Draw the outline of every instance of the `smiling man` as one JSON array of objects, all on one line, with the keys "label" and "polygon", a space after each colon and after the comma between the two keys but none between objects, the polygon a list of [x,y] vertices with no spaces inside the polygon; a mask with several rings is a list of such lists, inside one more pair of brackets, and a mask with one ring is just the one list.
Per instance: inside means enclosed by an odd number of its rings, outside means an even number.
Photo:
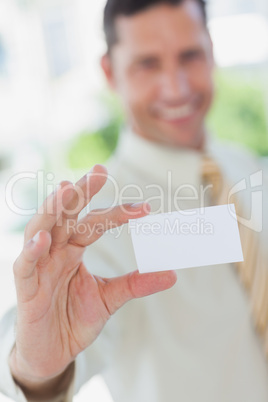
[{"label": "smiling man", "polygon": [[[109,51],[103,59],[103,68],[110,83],[121,96],[125,104],[128,121],[135,133],[147,139],[172,146],[181,146],[196,149],[202,148],[205,134],[204,119],[212,102],[213,92],[213,86],[212,73],[214,65],[211,40],[205,25],[204,5],[202,1],[187,1],[180,7],[176,6],[179,2],[149,2],[144,2],[144,7],[138,3],[134,7],[127,2],[122,7],[122,11],[116,15],[117,6],[112,3],[106,6],[105,19],[106,32]],[[132,13],[131,18],[127,16],[130,9]],[[126,9],[126,15],[119,15]],[[138,11],[142,6],[143,12]],[[114,20],[116,16],[116,25]]]},{"label": "smiling man", "polygon": [[[26,229],[24,250],[14,265],[15,278],[18,298],[16,335],[14,340],[14,309],[5,316],[1,324],[0,389],[18,401],[69,401],[78,389],[96,373],[102,374],[116,402],[238,402],[266,402],[268,398],[268,368],[265,353],[265,340],[268,336],[267,323],[267,255],[259,252],[267,239],[267,215],[263,215],[263,232],[246,238],[245,261],[241,272],[231,264],[180,270],[177,286],[175,272],[140,275],[137,271],[126,273],[137,267],[127,225],[119,231],[111,231],[100,238],[94,227],[109,228],[107,220],[115,226],[145,215],[149,202],[154,213],[214,205],[221,184],[226,183],[231,186],[250,177],[251,184],[261,186],[265,198],[264,183],[254,183],[252,175],[259,171],[258,161],[246,152],[215,143],[206,132],[205,119],[213,98],[213,59],[212,44],[206,26],[205,6],[203,0],[108,0],[105,10],[104,23],[108,49],[102,60],[102,67],[110,85],[121,97],[129,126],[121,137],[117,151],[109,163],[109,178],[103,167],[97,166],[73,187],[64,182],[58,190],[45,201],[43,213],[32,218]],[[76,225],[78,216],[72,213],[71,219],[66,212],[77,204],[77,194],[82,193],[82,209],[88,203],[99,208],[127,201],[123,209],[116,207],[105,212],[91,212],[78,223],[89,230],[83,234]],[[261,318],[257,332],[252,323],[250,299],[239,276],[250,272],[250,279],[244,280],[253,295],[260,295],[254,317]],[[58,194],[64,203],[59,210],[62,225],[58,225],[59,215],[45,213],[56,203]],[[251,211],[250,196],[237,194],[240,205]],[[208,156],[217,162],[204,171],[204,161]],[[213,185],[213,192],[204,196],[204,182]],[[124,303],[134,298],[139,298],[121,309]]]}]

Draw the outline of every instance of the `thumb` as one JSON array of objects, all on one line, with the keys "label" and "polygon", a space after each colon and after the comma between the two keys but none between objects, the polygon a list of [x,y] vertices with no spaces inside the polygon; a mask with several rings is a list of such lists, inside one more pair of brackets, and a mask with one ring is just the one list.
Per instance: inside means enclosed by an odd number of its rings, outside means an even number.
[{"label": "thumb", "polygon": [[177,282],[177,276],[175,271],[167,271],[163,272],[140,274],[137,270],[126,275],[119,277],[107,280],[103,290],[103,295],[105,299],[105,302],[110,314],[113,314],[128,301],[133,299],[147,296],[170,288]]}]

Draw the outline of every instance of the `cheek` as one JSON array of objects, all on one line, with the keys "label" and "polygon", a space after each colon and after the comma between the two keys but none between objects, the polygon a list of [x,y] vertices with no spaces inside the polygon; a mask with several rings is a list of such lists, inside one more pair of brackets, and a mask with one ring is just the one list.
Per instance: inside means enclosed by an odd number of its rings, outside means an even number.
[{"label": "cheek", "polygon": [[127,98],[132,103],[140,106],[145,105],[149,103],[156,97],[157,93],[157,79],[156,75],[151,72],[147,73],[143,71],[131,71],[126,75],[125,80],[125,90],[126,90],[125,94]]},{"label": "cheek", "polygon": [[211,74],[207,74],[205,71],[203,75],[202,72],[199,72],[192,81],[191,85],[193,90],[195,93],[200,95],[203,100],[204,106],[207,105],[208,107],[211,103],[213,98],[214,92],[214,85],[213,80]]},{"label": "cheek", "polygon": [[207,63],[201,62],[199,63],[194,63],[188,67],[187,71],[189,80],[193,89],[199,90],[203,92],[209,92],[213,91],[213,67],[212,67]]},{"label": "cheek", "polygon": [[154,86],[150,85],[150,83],[147,83],[143,85],[134,85],[129,87],[128,90],[127,98],[124,99],[126,100],[127,99],[130,107],[138,111],[138,109],[141,113],[142,111],[147,112],[150,107],[152,103],[156,98],[157,91],[156,91]]}]

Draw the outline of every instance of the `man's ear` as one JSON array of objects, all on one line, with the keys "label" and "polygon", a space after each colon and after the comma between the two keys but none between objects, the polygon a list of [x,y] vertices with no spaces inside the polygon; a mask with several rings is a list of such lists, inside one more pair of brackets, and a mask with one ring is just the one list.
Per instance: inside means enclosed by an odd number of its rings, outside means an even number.
[{"label": "man's ear", "polygon": [[106,54],[102,56],[101,61],[101,67],[103,72],[110,87],[110,88],[114,90],[115,88],[115,82],[112,65],[111,57],[106,53]]}]

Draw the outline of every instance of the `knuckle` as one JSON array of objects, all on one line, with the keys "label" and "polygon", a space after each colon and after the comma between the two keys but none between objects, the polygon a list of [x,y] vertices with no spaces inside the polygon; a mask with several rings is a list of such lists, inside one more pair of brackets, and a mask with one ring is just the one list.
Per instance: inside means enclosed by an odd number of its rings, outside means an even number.
[{"label": "knuckle", "polygon": [[109,229],[102,223],[100,222],[96,224],[96,226],[95,230],[97,234],[98,235],[102,236],[105,232],[105,231]]}]

